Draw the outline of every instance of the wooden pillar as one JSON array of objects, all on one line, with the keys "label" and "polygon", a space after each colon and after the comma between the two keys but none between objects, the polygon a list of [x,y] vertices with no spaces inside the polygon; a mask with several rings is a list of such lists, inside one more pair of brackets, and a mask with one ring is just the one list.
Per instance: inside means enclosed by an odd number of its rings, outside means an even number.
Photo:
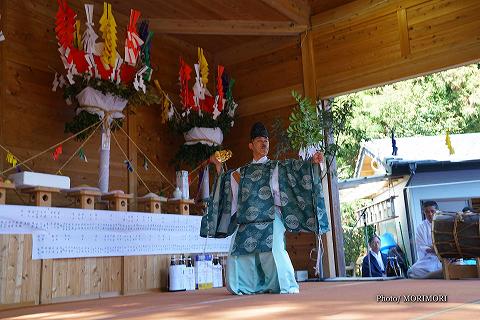
[{"label": "wooden pillar", "polygon": [[[331,223],[332,236],[335,258],[336,275],[343,278],[346,274],[345,265],[344,242],[342,225],[341,220],[341,213],[339,193],[337,173],[336,159],[332,157],[327,160],[328,171],[326,176],[328,185],[328,190],[329,208]],[[333,143],[334,139],[333,135],[327,132],[325,143]],[[330,107],[325,100],[322,100],[322,108],[325,110]]]},{"label": "wooden pillar", "polygon": [[[323,235],[322,238],[324,252],[323,259],[323,267],[324,277],[345,276],[345,257],[343,249],[343,234],[341,220],[340,202],[338,192],[338,188],[336,184],[336,179],[332,181],[332,174],[336,168],[335,159],[332,159],[333,163],[322,184],[328,188],[323,189],[327,194],[325,204],[329,213],[329,220],[331,231]],[[315,69],[315,58],[313,48],[313,40],[312,32],[306,32],[300,35],[301,39],[302,60],[303,72],[303,82],[304,96],[309,97],[314,102],[319,99],[318,90],[316,82],[317,77],[317,73]]]},{"label": "wooden pillar", "polygon": [[115,191],[117,192],[113,192],[103,195],[102,195],[101,199],[103,200],[107,200],[109,203],[109,209],[115,211],[124,211],[122,212],[128,211],[128,200],[133,198],[133,195],[129,194],[126,194],[120,191]]},{"label": "wooden pillar", "polygon": [[[6,39],[6,40],[0,43],[0,144],[5,145],[5,113],[6,99],[7,77],[7,70],[6,66],[7,56],[7,47],[10,42],[8,38],[9,36],[7,33],[7,6],[8,0],[2,0],[0,3],[0,12],[1,16],[0,23],[0,31],[2,31]],[[0,168],[3,170],[5,167],[5,155],[0,158]]]}]

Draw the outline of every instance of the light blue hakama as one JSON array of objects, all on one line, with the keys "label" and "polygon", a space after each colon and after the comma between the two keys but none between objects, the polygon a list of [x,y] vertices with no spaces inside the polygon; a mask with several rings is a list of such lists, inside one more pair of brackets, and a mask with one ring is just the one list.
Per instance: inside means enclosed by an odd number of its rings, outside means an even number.
[{"label": "light blue hakama", "polygon": [[[236,256],[229,255],[227,259],[226,274],[226,281],[227,289],[233,294],[239,295],[244,294],[271,293],[299,293],[299,287],[295,279],[293,266],[285,248],[285,238],[284,234],[286,230],[278,212],[276,213],[273,225],[273,236],[272,251]],[[233,236],[235,239],[236,231]],[[230,252],[233,250],[231,246]]]}]

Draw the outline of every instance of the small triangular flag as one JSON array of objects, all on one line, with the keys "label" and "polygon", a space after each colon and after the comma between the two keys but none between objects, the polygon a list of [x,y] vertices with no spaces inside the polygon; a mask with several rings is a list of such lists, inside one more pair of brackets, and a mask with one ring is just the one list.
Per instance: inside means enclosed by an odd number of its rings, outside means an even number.
[{"label": "small triangular flag", "polygon": [[452,145],[450,137],[450,132],[451,131],[447,130],[445,140],[445,142],[449,151],[450,155],[452,155],[456,152],[455,151]]}]

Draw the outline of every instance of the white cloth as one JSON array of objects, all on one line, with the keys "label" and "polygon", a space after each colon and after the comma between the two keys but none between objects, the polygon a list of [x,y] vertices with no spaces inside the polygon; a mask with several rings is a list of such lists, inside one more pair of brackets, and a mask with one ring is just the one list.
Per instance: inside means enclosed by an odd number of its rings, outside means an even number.
[{"label": "white cloth", "polygon": [[200,143],[212,146],[221,145],[223,141],[223,134],[220,128],[217,127],[215,128],[195,127],[184,133],[185,143],[187,145],[192,145],[200,142]]},{"label": "white cloth", "polygon": [[[279,189],[278,174],[278,164],[272,172],[272,176],[270,180],[270,185],[272,193],[274,200],[274,204],[277,206],[281,206],[280,193]],[[238,182],[234,178],[232,171],[231,178],[232,200],[231,213],[232,217],[237,211],[238,205],[238,190],[239,186]],[[251,164],[264,163],[270,160],[265,156],[257,160],[252,160]],[[237,169],[236,172],[240,173],[240,169]]]},{"label": "white cloth", "polygon": [[382,271],[385,271],[385,267],[382,259],[381,253],[379,250],[378,254],[371,250],[370,251],[375,258]]},{"label": "white cloth", "polygon": [[435,252],[428,252],[433,249],[432,234],[432,224],[427,220],[425,220],[417,226],[417,230],[415,235],[416,247],[417,255],[418,259],[414,265],[408,270],[408,276],[411,278],[424,278],[428,277],[428,274],[442,269],[442,265]]},{"label": "white cloth", "polygon": [[79,103],[80,107],[77,111],[77,113],[84,110],[92,114],[96,114],[103,119],[105,113],[109,113],[111,118],[124,118],[123,109],[127,106],[128,100],[113,95],[109,93],[104,94],[100,91],[89,87],[85,87],[76,97]]}]

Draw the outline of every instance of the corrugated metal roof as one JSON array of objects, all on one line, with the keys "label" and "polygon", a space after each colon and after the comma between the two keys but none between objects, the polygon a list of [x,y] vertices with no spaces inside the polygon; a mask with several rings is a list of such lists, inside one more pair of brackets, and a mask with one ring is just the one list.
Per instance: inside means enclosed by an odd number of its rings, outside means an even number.
[{"label": "corrugated metal roof", "polygon": [[448,161],[452,162],[474,160],[480,159],[480,133],[471,133],[467,134],[451,134],[450,137],[452,146],[456,152],[451,156],[445,142],[445,135],[433,136],[420,136],[400,138],[396,138],[396,145],[398,149],[397,156],[392,156],[392,144],[390,138],[376,139],[362,143],[362,149],[374,156],[374,158],[385,164],[388,159],[412,162],[429,160],[434,161]]}]

